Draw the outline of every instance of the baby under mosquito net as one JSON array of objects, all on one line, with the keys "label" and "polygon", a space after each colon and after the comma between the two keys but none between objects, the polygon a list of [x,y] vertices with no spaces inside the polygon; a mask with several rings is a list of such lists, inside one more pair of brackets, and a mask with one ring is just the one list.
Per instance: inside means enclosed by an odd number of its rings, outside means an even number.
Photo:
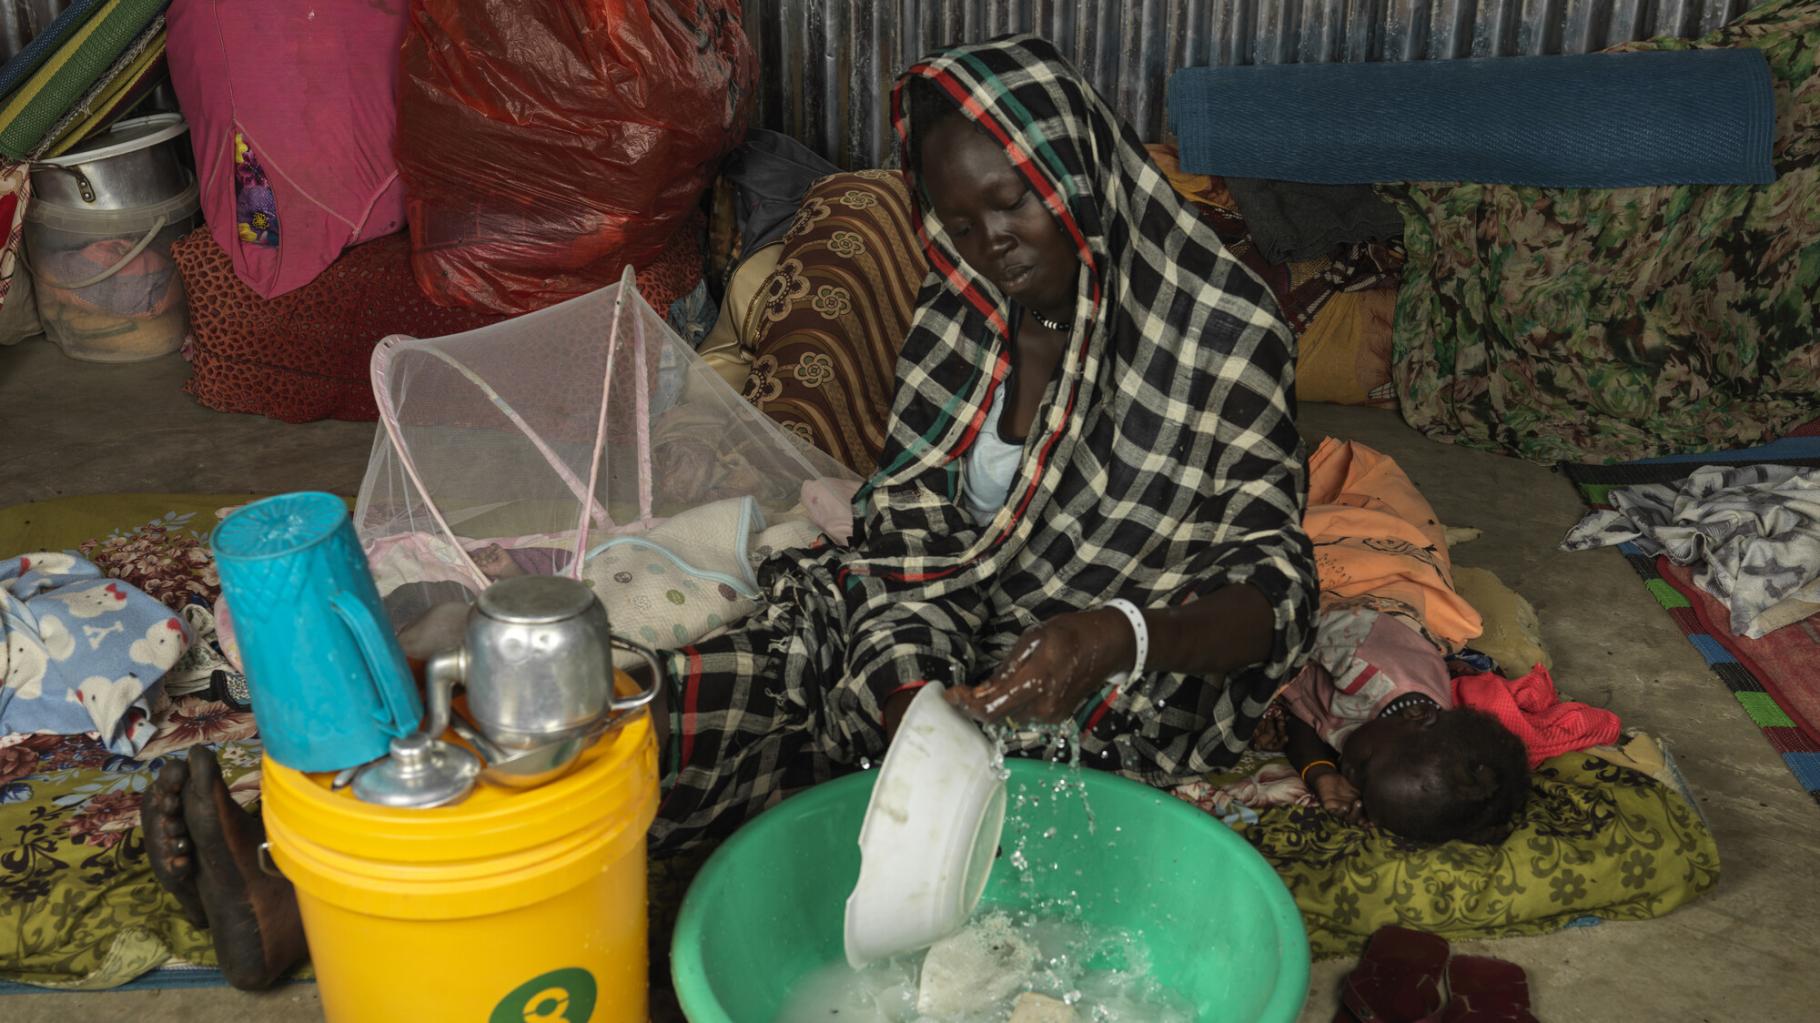
[{"label": "baby under mosquito net", "polygon": [[616,632],[660,648],[685,644],[732,623],[757,605],[755,565],[772,551],[812,543],[819,534],[804,505],[839,508],[858,482],[854,474],[766,418],[727,386],[640,297],[629,275],[613,286],[494,326],[435,339],[387,338],[375,350],[371,375],[382,422],[355,512],[355,522],[394,624],[403,625],[435,603],[472,597],[494,580],[516,574],[563,574],[589,582],[606,605]]}]

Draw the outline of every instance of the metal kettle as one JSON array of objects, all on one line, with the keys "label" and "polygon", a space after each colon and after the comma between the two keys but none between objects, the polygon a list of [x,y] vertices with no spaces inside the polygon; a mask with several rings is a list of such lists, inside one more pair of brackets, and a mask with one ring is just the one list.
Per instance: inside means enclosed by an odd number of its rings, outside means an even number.
[{"label": "metal kettle", "polygon": [[[448,726],[453,688],[459,684],[466,690],[468,718],[490,743],[509,753],[541,748],[598,733],[604,725],[651,702],[663,676],[662,665],[651,650],[612,634],[605,608],[586,584],[566,577],[534,575],[503,579],[484,590],[469,613],[462,648],[432,657],[427,666],[428,733],[439,736]],[[614,691],[613,647],[637,653],[652,666],[650,685],[634,695],[620,698]]]},{"label": "metal kettle", "polygon": [[[356,797],[371,803],[404,808],[430,808],[462,800],[481,777],[509,787],[533,787],[565,774],[585,749],[628,714],[650,703],[665,678],[662,664],[652,650],[612,635],[604,608],[585,583],[557,576],[525,576],[502,580],[485,589],[468,615],[462,648],[436,655],[427,665],[426,717],[423,730],[391,740],[389,756],[358,770],[350,778]],[[616,696],[611,649],[617,646],[637,654],[651,667],[650,686],[628,697]],[[453,689],[464,686],[474,728],[452,720]],[[479,755],[440,738],[453,724]]]}]

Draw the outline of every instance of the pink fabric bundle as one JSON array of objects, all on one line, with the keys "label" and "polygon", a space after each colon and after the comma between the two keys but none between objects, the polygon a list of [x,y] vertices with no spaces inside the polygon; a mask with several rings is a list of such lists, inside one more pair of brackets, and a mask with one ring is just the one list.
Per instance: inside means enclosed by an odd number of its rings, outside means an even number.
[{"label": "pink fabric bundle", "polygon": [[1532,770],[1551,757],[1593,746],[1615,743],[1620,735],[1620,719],[1610,711],[1575,702],[1560,700],[1549,672],[1539,664],[1527,675],[1511,681],[1493,673],[1456,677],[1452,681],[1456,705],[1490,714],[1521,739],[1529,751],[1529,763]]},{"label": "pink fabric bundle", "polygon": [[404,225],[403,191],[393,159],[397,73],[407,5],[359,0],[319,0],[305,5],[282,0],[174,0],[167,16],[169,63],[174,89],[190,128],[206,219],[217,242],[232,256],[237,275],[263,298],[277,297],[312,281],[348,246],[396,232]]}]

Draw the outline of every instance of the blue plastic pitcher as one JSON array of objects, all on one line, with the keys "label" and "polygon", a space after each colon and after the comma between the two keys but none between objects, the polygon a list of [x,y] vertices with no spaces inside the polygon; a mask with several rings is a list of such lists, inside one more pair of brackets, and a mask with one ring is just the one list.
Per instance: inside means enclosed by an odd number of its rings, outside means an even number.
[{"label": "blue plastic pitcher", "polygon": [[362,764],[386,754],[391,739],[416,730],[423,710],[404,655],[392,633],[343,499],[326,493],[301,491],[253,502],[230,514],[215,529],[211,541],[252,696],[255,718],[267,752],[279,764],[305,772],[338,770]]}]

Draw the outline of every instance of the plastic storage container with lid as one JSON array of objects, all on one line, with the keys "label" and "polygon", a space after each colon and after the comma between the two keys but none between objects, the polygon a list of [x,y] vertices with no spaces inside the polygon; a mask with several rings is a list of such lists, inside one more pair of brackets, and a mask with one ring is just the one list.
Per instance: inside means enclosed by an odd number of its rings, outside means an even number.
[{"label": "plastic storage container with lid", "polygon": [[199,209],[198,190],[192,181],[184,191],[150,205],[119,209],[70,207],[46,200],[34,201],[25,212],[24,245],[45,333],[73,358],[109,362],[139,361],[175,352],[181,347],[189,326],[183,286],[171,253],[172,244],[192,229]]}]

